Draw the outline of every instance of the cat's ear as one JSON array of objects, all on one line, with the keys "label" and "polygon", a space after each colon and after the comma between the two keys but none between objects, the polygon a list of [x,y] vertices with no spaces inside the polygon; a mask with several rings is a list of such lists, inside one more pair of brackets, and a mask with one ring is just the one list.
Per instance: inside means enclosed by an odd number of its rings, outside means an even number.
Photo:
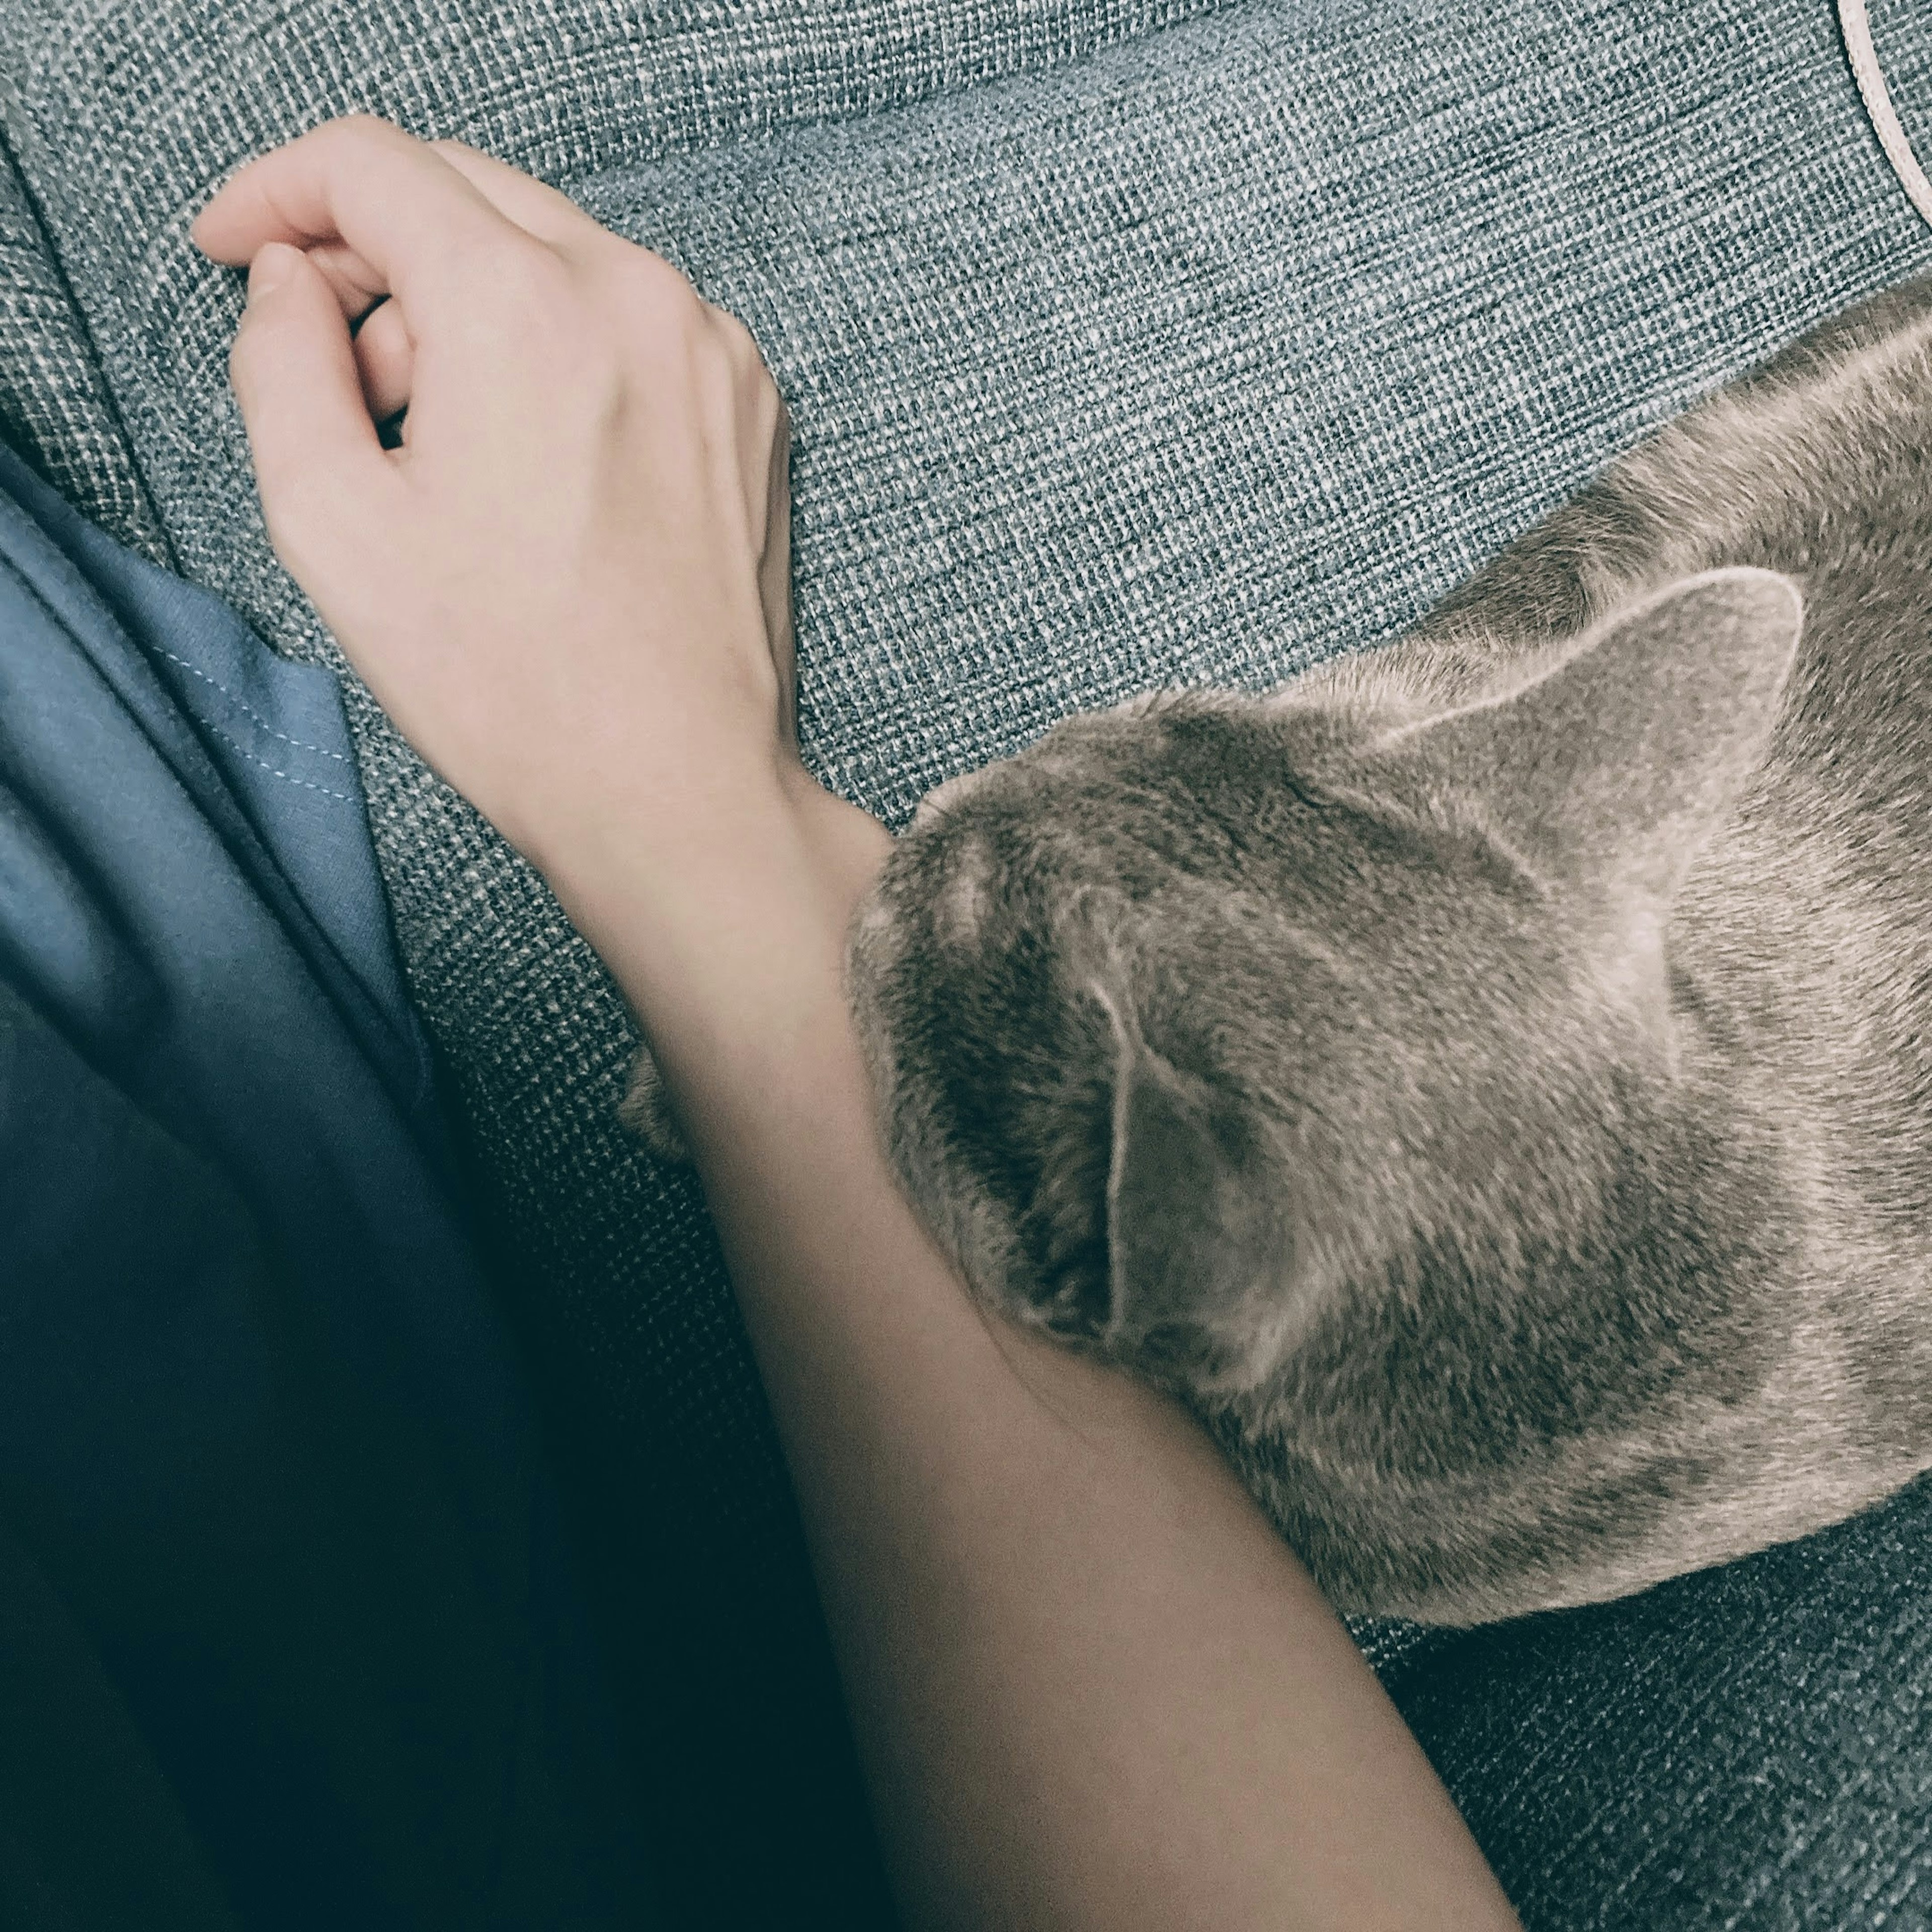
[{"label": "cat's ear", "polygon": [[1280,1269],[1282,1254],[1271,1189],[1262,1174],[1255,1135],[1237,1095],[1226,1086],[1180,1070],[1117,1024],[1118,1048],[1107,1211],[1110,1311],[1105,1340],[1120,1352],[1174,1358],[1196,1355]]},{"label": "cat's ear", "polygon": [[1688,578],[1600,623],[1533,680],[1402,732],[1436,785],[1476,798],[1488,824],[1552,885],[1669,892],[1765,753],[1802,628],[1803,598],[1792,579],[1768,570],[1737,567]]}]

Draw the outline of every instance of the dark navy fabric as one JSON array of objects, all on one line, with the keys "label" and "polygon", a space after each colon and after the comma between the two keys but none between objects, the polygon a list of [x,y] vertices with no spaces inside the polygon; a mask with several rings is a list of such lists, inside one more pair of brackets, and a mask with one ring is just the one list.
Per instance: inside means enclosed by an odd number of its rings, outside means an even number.
[{"label": "dark navy fabric", "polygon": [[634,1798],[513,1351],[465,1222],[424,1036],[405,998],[338,686],[330,672],[275,657],[223,603],[122,550],[0,448],[0,1924],[376,1928],[640,1925],[651,1918]]}]

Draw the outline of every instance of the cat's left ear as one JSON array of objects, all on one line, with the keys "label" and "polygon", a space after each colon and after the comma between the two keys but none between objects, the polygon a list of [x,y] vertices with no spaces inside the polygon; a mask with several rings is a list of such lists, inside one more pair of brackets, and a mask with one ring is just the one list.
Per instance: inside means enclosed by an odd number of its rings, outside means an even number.
[{"label": "cat's left ear", "polygon": [[1738,567],[1685,579],[1598,625],[1529,680],[1404,730],[1382,748],[1420,760],[1430,788],[1474,798],[1489,824],[1550,884],[1589,896],[1649,892],[1667,898],[1684,869],[1764,757],[1802,629],[1803,597],[1792,579],[1769,570]]}]

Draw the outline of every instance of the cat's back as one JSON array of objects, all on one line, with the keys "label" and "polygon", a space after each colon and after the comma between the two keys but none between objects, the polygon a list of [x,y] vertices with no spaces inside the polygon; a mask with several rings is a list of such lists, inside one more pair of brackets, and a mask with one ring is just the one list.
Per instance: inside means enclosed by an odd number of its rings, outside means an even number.
[{"label": "cat's back", "polygon": [[[1840,316],[1637,446],[1462,586],[1387,655],[1390,677],[1432,704],[1491,683],[1498,659],[1576,636],[1682,580],[1736,566],[1768,568],[1792,580],[1804,599],[1801,641],[1762,761],[1680,884],[1668,921],[1672,1001],[1684,1052],[1672,1105],[1749,1187],[1730,1191],[1666,1158],[1654,1166],[1678,1221],[1744,1252],[1767,1202],[1789,1238],[1779,1264],[1723,1283],[1730,1317],[1772,1364],[1748,1400],[1703,1389],[1649,1415],[1625,1445],[1709,1474],[1706,1494],[1592,1574],[1590,1540],[1578,1541],[1579,1570],[1547,1602],[1607,1594],[1794,1534],[1882,1493],[1932,1460],[1932,278]],[[1531,1475],[1516,1501],[1547,1521],[1572,1477],[1550,1465]],[[1687,1263],[1649,1283],[1666,1306],[1684,1305],[1696,1271]],[[1382,1518],[1373,1533],[1390,1550],[1422,1532]],[[1590,1481],[1610,1486],[1609,1462],[1582,1459]],[[1425,1600],[1429,1614],[1468,1614],[1448,1597]],[[1373,655],[1342,678],[1379,680]],[[1635,1520],[1639,1484],[1618,1502]]]},{"label": "cat's back", "polygon": [[[1673,923],[1675,950],[1694,986],[1720,1105],[1760,1124],[1783,1150],[1784,1182],[1806,1233],[1790,1310],[1799,1354],[1820,1364],[1816,1414],[1787,1418],[1822,1433],[1855,1415],[1858,1436],[1910,1465],[1932,1442],[1932,1232],[1924,1210],[1932,1194],[1932,278],[1889,292],[1820,328],[1612,467],[1597,488],[1606,522],[1646,532],[1654,560],[1639,579],[1744,564],[1780,571],[1800,586],[1805,607],[1799,651],[1762,767],[1685,886]],[[1592,600],[1613,603],[1624,590],[1606,574]]]}]

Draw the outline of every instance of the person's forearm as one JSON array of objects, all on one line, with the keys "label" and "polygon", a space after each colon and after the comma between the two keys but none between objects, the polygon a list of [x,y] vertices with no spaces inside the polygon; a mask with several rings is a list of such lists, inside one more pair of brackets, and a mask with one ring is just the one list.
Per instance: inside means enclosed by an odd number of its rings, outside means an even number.
[{"label": "person's forearm", "polygon": [[659,883],[611,871],[557,879],[564,901],[636,1001],[656,1043],[706,1186],[794,1474],[888,1855],[911,1922],[922,1926],[1130,1928],[1510,1925],[1515,1922],[1448,1798],[1336,1619],[1199,1431],[1166,1402],[1101,1368],[982,1318],[926,1235],[887,1173],[839,980],[844,920],[889,841],[848,808],[828,807],[826,834],[775,814],[751,862],[740,844],[702,917],[667,909]]}]

